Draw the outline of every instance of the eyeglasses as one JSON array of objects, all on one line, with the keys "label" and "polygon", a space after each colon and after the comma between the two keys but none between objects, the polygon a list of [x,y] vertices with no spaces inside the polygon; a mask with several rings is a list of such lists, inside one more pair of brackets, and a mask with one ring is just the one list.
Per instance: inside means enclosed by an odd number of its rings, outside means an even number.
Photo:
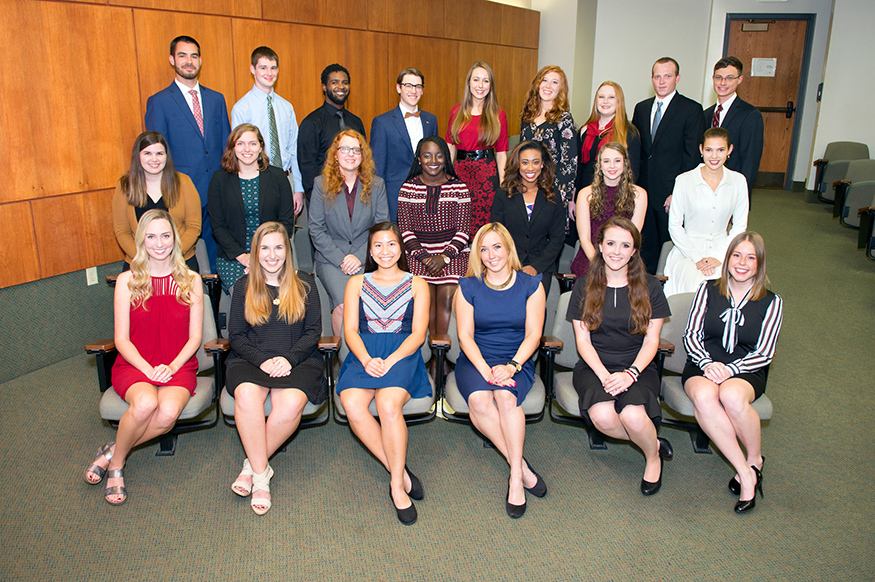
[{"label": "eyeglasses", "polygon": [[412,89],[418,91],[422,91],[425,85],[421,84],[401,83],[401,87],[406,88],[404,89],[410,90]]},{"label": "eyeglasses", "polygon": [[363,155],[363,148],[359,147],[339,146],[338,151],[342,154],[346,155],[351,153],[355,155]]},{"label": "eyeglasses", "polygon": [[736,80],[741,76],[737,76],[727,75],[729,76],[714,75],[713,77],[714,81],[719,82],[717,83],[724,81],[731,82]]}]

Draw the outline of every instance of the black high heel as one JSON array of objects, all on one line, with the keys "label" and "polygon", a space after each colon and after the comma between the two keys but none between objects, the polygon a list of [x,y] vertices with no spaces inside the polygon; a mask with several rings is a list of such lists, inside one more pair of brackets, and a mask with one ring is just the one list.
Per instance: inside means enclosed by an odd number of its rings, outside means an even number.
[{"label": "black high heel", "polygon": [[642,479],[640,487],[641,493],[647,496],[653,495],[659,491],[661,487],[661,484],[664,467],[664,457],[660,456],[660,474],[659,479],[655,482],[649,482],[643,479]]},{"label": "black high heel", "polygon": [[[736,496],[740,495],[741,490],[741,486],[739,481],[734,476],[728,484],[728,488],[731,493]],[[759,470],[762,472],[764,465],[765,457],[761,456],[763,467]]]},{"label": "black high heel", "polygon": [[735,506],[735,512],[740,514],[752,510],[755,506],[756,494],[758,490],[761,497],[764,497],[762,486],[762,472],[754,466],[751,466],[756,476],[756,481],[754,495],[750,500],[739,500]]}]

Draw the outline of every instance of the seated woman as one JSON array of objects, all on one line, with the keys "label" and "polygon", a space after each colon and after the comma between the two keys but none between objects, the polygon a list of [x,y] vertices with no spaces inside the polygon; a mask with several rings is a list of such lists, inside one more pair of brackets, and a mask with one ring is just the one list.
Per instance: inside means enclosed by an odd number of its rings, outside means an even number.
[{"label": "seated woman", "polygon": [[368,231],[375,224],[388,220],[388,204],[383,180],[374,173],[375,167],[370,149],[362,134],[350,129],[338,133],[328,150],[321,176],[316,177],[308,209],[310,237],[315,248],[315,272],[329,294],[332,328],[335,335],[340,335],[343,318],[344,293],[349,279],[362,269],[367,249]]},{"label": "seated woman", "polygon": [[[232,491],[243,498],[252,494],[251,505],[255,514],[264,515],[271,507],[269,484],[274,472],[267,461],[296,430],[307,402],[323,403],[328,395],[318,344],[322,329],[319,295],[312,275],[294,270],[290,241],[285,227],[276,222],[265,222],[254,233],[250,255],[258,260],[247,275],[236,281],[230,314],[229,337],[232,353],[228,356],[226,389],[235,400],[235,421],[246,455],[242,471],[232,486]],[[265,421],[264,404],[269,395],[271,399],[271,413]]]},{"label": "seated woman", "polygon": [[600,228],[597,235],[599,253],[595,256],[586,278],[578,278],[568,305],[567,318],[573,321],[577,348],[581,358],[574,369],[573,385],[579,396],[580,410],[599,431],[610,437],[633,441],[645,455],[646,465],[640,488],[643,495],[652,495],[661,489],[662,460],[672,456],[667,442],[657,437],[657,426],[661,419],[661,411],[659,402],[660,380],[654,359],[659,345],[659,336],[664,318],[671,315],[659,281],[646,273],[640,256],[641,236],[636,226],[627,219],[613,216]]},{"label": "seated woman", "polygon": [[269,164],[269,159],[264,150],[264,140],[257,126],[242,123],[231,131],[222,160],[222,169],[213,174],[208,191],[208,208],[213,234],[218,246],[216,268],[225,292],[229,293],[238,279],[248,272],[250,265],[250,248],[254,232],[263,222],[274,221],[281,223],[289,233],[293,233],[295,219],[293,197],[289,180],[283,171]]},{"label": "seated woman", "polygon": [[533,384],[534,378],[534,363],[531,359],[539,344],[545,316],[545,295],[540,282],[541,276],[524,274],[509,231],[499,223],[486,223],[477,233],[474,239],[467,278],[460,279],[460,287],[455,302],[459,341],[462,352],[457,360],[455,372],[459,390],[468,403],[471,421],[505,458],[511,467],[505,509],[510,518],[520,518],[526,511],[526,491],[543,498],[547,490],[544,481],[523,458],[525,431],[525,416],[521,406]]},{"label": "seated woman", "polygon": [[730,241],[738,234],[746,230],[749,207],[745,175],[723,167],[732,151],[729,132],[722,128],[712,128],[705,131],[703,144],[699,146],[704,161],[698,167],[678,176],[673,190],[669,212],[669,231],[674,247],[667,257],[664,272],[668,279],[665,285],[666,296],[694,291],[705,280],[718,279],[720,265]]},{"label": "seated woman", "polygon": [[556,269],[556,262],[562,250],[565,237],[565,216],[564,201],[554,189],[554,163],[545,145],[537,141],[524,141],[515,147],[508,161],[501,192],[494,198],[490,220],[504,225],[511,235],[524,273],[531,275],[543,274],[542,280],[545,296],[549,294],[552,276]]},{"label": "seated woman", "polygon": [[94,462],[85,470],[84,479],[88,484],[98,484],[107,475],[106,501],[113,505],[122,505],[128,496],[123,479],[123,468],[129,452],[135,447],[170,431],[195,390],[198,362],[195,355],[202,341],[203,307],[202,283],[199,275],[187,268],[182,256],[179,236],[168,212],[152,208],[140,220],[135,237],[136,251],[130,270],[118,275],[114,295],[115,346],[118,352],[111,374],[113,388],[129,405],[119,422],[116,440],[101,447]]},{"label": "seated woman", "polygon": [[577,195],[577,228],[581,247],[571,265],[572,272],[579,278],[586,275],[592,262],[598,254],[596,246],[596,239],[601,226],[614,216],[630,219],[640,232],[644,223],[648,203],[646,191],[635,184],[627,149],[619,142],[608,142],[600,148],[597,156],[599,168],[592,180],[592,185],[585,188]]},{"label": "seated woman", "polygon": [[682,376],[685,391],[695,405],[695,416],[700,426],[738,472],[729,483],[730,492],[740,496],[734,511],[741,513],[754,509],[756,490],[762,491],[764,458],[761,454],[761,430],[759,416],[750,404],[764,393],[770,363],[774,356],[782,322],[782,299],[767,288],[765,241],[756,232],[744,232],[732,238],[722,265],[721,276],[716,282],[702,281],[694,298],[683,342],[689,357]]},{"label": "seated woman", "polygon": [[447,334],[451,314],[452,298],[458,286],[459,277],[464,275],[468,266],[471,201],[467,186],[455,174],[447,144],[440,136],[429,136],[419,142],[413,164],[406,181],[400,189],[398,204],[398,226],[402,236],[410,272],[429,283],[430,305],[429,334]]},{"label": "seated woman", "polygon": [[197,190],[189,177],[176,171],[166,140],[159,132],[147,131],[140,134],[135,141],[131,156],[131,164],[127,173],[119,179],[112,201],[112,215],[114,231],[119,245],[125,253],[124,271],[128,270],[137,251],[134,237],[139,221],[145,212],[154,208],[168,211],[180,236],[181,252],[188,268],[195,272],[200,271],[194,249],[201,232],[201,203]]},{"label": "seated woman", "polygon": [[[408,526],[417,520],[417,510],[411,499],[421,500],[424,494],[421,482],[406,466],[407,430],[402,410],[408,399],[429,396],[432,391],[420,352],[428,328],[429,300],[428,284],[409,273],[399,230],[392,222],[382,222],[369,229],[365,273],[351,278],[345,293],[344,336],[350,351],[341,368],[336,388],[353,432],[377,459],[390,473],[390,498],[400,522]],[[379,423],[371,414],[368,407],[375,400]]]}]

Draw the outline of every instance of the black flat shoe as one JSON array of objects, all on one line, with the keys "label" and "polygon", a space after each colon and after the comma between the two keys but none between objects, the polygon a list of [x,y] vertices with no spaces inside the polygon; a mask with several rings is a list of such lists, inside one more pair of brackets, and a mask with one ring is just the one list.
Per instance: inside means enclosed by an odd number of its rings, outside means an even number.
[{"label": "black flat shoe", "polygon": [[407,492],[410,497],[415,500],[422,500],[424,497],[424,490],[421,482],[419,478],[412,473],[405,464],[405,470],[410,478],[411,484],[411,489]]},{"label": "black flat shoe", "polygon": [[[517,519],[523,516],[525,513],[527,505],[525,501],[522,505],[516,505],[512,504],[508,501],[506,501],[506,511],[508,516],[514,519]],[[510,486],[508,483],[508,491],[506,499],[509,498]]]},{"label": "black flat shoe", "polygon": [[417,511],[413,502],[408,508],[400,509],[395,505],[390,486],[390,501],[395,508],[398,520],[405,525],[411,525],[417,521]]},{"label": "black flat shoe", "polygon": [[673,448],[669,441],[661,437],[658,437],[657,440],[659,444],[658,452],[660,457],[666,460],[669,460],[673,458]]},{"label": "black flat shoe", "polygon": [[751,466],[755,473],[756,479],[755,491],[753,497],[749,500],[739,500],[735,505],[734,509],[736,513],[741,514],[754,509],[757,491],[759,491],[761,497],[765,497],[762,490],[762,473],[758,468]]},{"label": "black flat shoe", "polygon": [[653,495],[659,491],[661,487],[662,473],[664,460],[662,456],[660,456],[660,467],[661,467],[659,479],[655,482],[649,482],[643,479],[642,479],[640,487],[641,493],[647,496]]},{"label": "black flat shoe", "polygon": [[537,481],[535,485],[530,488],[523,486],[527,491],[532,494],[539,498],[541,498],[545,496],[547,492],[547,488],[545,483],[542,477],[536,472],[534,470],[525,458],[522,459],[526,464],[528,468],[536,477]]},{"label": "black flat shoe", "polygon": [[[728,488],[731,493],[736,496],[740,495],[741,487],[740,483],[734,475],[728,484]],[[762,456],[763,466],[764,469],[764,456]],[[762,468],[760,470],[762,473]]]}]

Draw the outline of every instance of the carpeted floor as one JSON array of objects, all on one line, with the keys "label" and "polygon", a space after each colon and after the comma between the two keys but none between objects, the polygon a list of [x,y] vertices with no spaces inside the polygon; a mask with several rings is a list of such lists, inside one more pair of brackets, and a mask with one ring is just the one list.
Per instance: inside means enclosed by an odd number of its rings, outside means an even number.
[{"label": "carpeted floor", "polygon": [[154,457],[154,445],[135,452],[126,465],[129,503],[116,509],[103,502],[102,488],[85,485],[80,475],[99,445],[113,438],[115,431],[98,420],[94,358],[80,355],[0,385],[0,580],[22,580],[378,580],[599,580],[875,580],[875,498],[873,494],[873,321],[875,317],[875,265],[854,248],[856,232],[838,226],[825,206],[804,203],[802,194],[757,190],[750,223],[766,237],[772,286],[785,299],[785,322],[768,388],[776,413],[763,431],[766,495],[750,515],[736,516],[726,484],[733,471],[719,455],[694,455],[686,433],[664,426],[660,433],[674,443],[675,459],[666,463],[662,492],[648,499],[637,490],[644,464],[640,453],[628,444],[610,443],[606,451],[589,451],[584,430],[544,420],[527,427],[526,456],[546,480],[550,491],[543,500],[529,496],[526,517],[513,522],[504,513],[507,466],[465,426],[438,420],[410,428],[409,463],[425,484],[426,499],[418,503],[419,521],[409,528],[399,525],[388,499],[388,477],[345,427],[334,423],[302,431],[274,461],[273,510],[259,519],[229,488],[244,458],[235,429],[224,425],[180,437],[176,457]]}]

